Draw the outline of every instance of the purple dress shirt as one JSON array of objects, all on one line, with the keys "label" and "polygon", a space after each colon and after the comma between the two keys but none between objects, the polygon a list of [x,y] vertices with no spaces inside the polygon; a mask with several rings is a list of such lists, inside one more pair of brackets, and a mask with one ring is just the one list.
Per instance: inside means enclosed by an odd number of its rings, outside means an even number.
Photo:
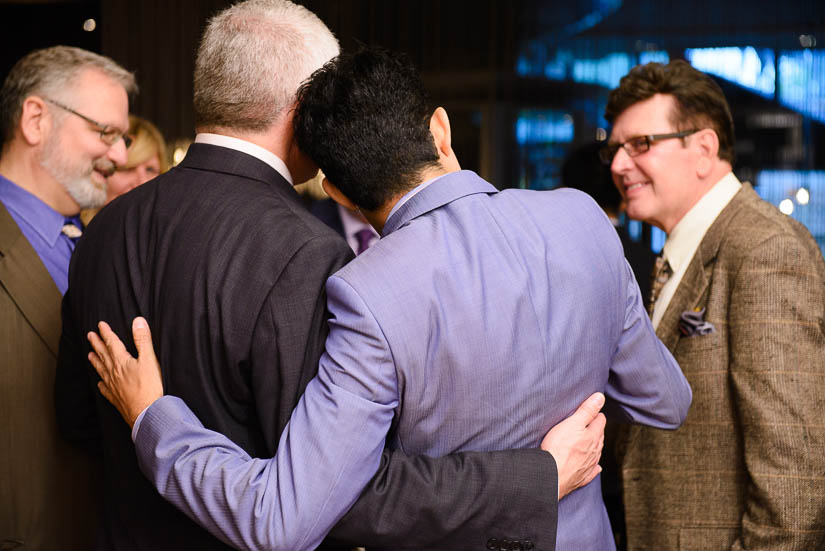
[{"label": "purple dress shirt", "polygon": [[66,218],[37,197],[0,175],[0,200],[6,208],[36,252],[57,286],[61,294],[65,294],[68,286],[68,273],[70,258],[75,246],[72,240],[61,232]]}]

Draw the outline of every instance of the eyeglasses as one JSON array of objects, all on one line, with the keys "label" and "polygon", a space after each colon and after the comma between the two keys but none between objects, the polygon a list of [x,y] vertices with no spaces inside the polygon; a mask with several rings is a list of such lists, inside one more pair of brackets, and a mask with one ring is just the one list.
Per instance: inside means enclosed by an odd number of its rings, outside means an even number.
[{"label": "eyeglasses", "polygon": [[699,131],[698,128],[679,132],[663,134],[646,135],[634,137],[622,143],[607,144],[599,150],[599,156],[601,161],[605,164],[611,164],[620,147],[624,149],[631,158],[639,155],[648,151],[653,143],[663,140],[677,138],[683,138]]},{"label": "eyeglasses", "polygon": [[68,112],[77,116],[100,129],[100,140],[111,147],[121,139],[123,139],[127,149],[132,144],[132,138],[125,133],[111,126],[102,124],[80,113],[57,101],[47,98],[42,98],[47,102],[52,104]]}]

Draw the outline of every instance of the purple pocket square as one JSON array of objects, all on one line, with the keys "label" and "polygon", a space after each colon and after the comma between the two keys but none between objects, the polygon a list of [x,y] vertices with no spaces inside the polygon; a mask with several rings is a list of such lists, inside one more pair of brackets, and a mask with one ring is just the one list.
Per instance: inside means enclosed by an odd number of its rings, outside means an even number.
[{"label": "purple pocket square", "polygon": [[689,337],[706,335],[715,333],[716,329],[711,323],[703,320],[703,318],[706,308],[700,310],[686,311],[681,314],[679,322],[679,328],[682,334]]}]

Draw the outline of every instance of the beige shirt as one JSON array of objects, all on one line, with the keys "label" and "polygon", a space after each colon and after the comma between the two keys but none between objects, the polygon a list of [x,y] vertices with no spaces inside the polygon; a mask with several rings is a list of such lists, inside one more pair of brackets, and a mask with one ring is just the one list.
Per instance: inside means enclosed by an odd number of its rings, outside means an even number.
[{"label": "beige shirt", "polygon": [[668,236],[663,249],[664,256],[670,264],[673,274],[664,286],[655,304],[652,316],[652,326],[657,328],[685,272],[707,231],[722,211],[741,188],[741,183],[731,171],[718,182],[699,200],[677,224]]}]

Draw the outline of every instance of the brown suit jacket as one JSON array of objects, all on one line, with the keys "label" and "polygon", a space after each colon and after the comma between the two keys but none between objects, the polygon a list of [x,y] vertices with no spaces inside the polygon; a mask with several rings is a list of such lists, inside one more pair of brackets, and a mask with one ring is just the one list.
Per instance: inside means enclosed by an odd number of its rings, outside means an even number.
[{"label": "brown suit jacket", "polygon": [[[825,550],[825,305],[825,264],[815,241],[804,227],[759,198],[747,183],[714,221],[703,239],[661,321],[656,333],[678,360],[693,390],[693,403],[685,424],[674,433],[638,426],[629,429],[622,462],[629,550]],[[682,312],[706,307],[704,319],[714,325],[717,332],[702,336],[682,336],[678,325]]]},{"label": "brown suit jacket", "polygon": [[97,496],[91,461],[61,441],[57,432],[53,396],[53,389],[61,325],[60,318],[61,295],[42,262],[4,206],[0,202],[0,546],[25,550],[86,550],[93,549]]}]

